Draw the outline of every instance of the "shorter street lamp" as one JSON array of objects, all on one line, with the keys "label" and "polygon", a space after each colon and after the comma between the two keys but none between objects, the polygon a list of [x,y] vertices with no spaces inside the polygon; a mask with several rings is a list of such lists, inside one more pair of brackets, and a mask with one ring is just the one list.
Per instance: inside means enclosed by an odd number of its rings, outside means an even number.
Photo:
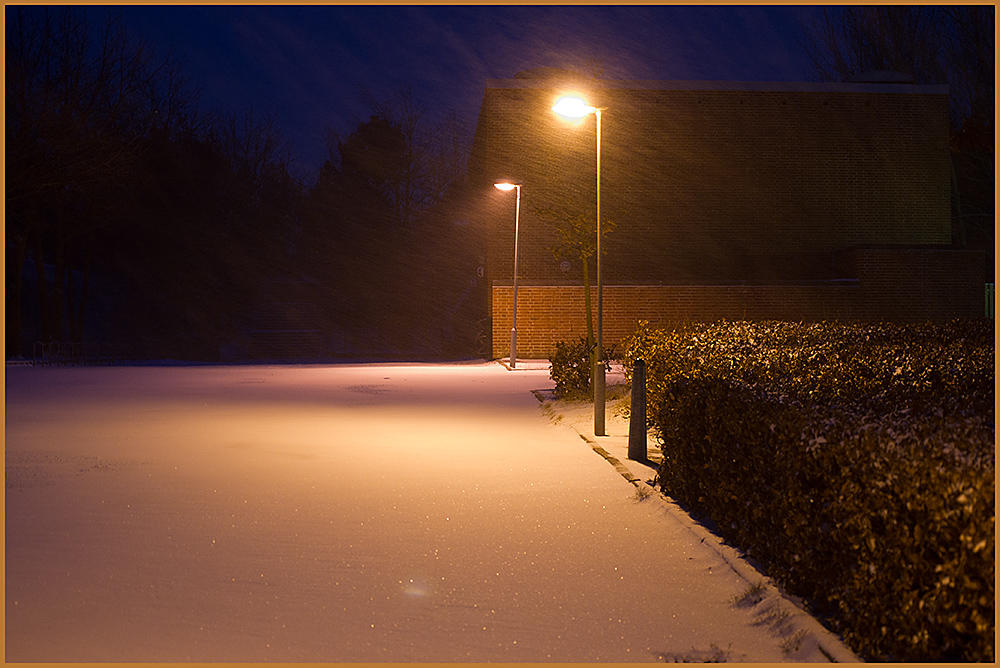
[{"label": "shorter street lamp", "polygon": [[513,285],[512,326],[511,330],[510,351],[510,365],[512,369],[516,368],[516,333],[517,299],[518,259],[519,208],[521,184],[514,184],[507,182],[499,182],[494,184],[497,189],[504,191],[516,190],[515,229]]}]

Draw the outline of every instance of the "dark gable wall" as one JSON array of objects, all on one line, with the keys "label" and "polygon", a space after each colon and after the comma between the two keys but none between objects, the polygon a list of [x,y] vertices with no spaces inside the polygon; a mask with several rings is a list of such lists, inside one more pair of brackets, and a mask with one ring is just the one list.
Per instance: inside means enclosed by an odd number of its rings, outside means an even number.
[{"label": "dark gable wall", "polygon": [[[750,319],[821,320],[917,320],[983,316],[984,253],[951,249],[948,95],[943,85],[602,81],[603,88],[587,95],[592,104],[606,108],[602,116],[602,219],[615,221],[616,229],[607,237],[604,260],[604,339],[607,347],[633,332],[640,318],[655,326],[686,320]],[[519,353],[523,356],[547,357],[557,343],[584,335],[582,273],[579,259],[565,273],[551,251],[558,241],[553,228],[532,211],[562,202],[592,212],[595,198],[595,121],[593,115],[575,123],[558,118],[550,109],[560,93],[573,88],[553,80],[488,80],[470,161],[470,187],[482,196],[478,223],[487,235],[487,279],[491,287],[493,356],[506,356],[511,320],[515,196],[491,188],[496,179],[513,178],[522,183],[518,313]]]},{"label": "dark gable wall", "polygon": [[[606,242],[604,284],[759,282],[837,278],[833,254],[848,247],[871,244],[950,244],[947,90],[943,87],[896,85],[746,84],[747,91],[732,83],[609,82],[590,97],[606,108],[602,117],[602,218],[618,225]],[[579,280],[579,266],[564,274],[550,251],[557,237],[530,209],[567,199],[592,212],[595,180],[595,116],[573,123],[557,117],[550,109],[563,86],[547,80],[489,80],[486,89],[470,165],[471,181],[487,188],[500,176],[522,181],[520,262],[522,281],[547,284]],[[493,280],[512,276],[513,213],[490,224],[489,263]]]}]

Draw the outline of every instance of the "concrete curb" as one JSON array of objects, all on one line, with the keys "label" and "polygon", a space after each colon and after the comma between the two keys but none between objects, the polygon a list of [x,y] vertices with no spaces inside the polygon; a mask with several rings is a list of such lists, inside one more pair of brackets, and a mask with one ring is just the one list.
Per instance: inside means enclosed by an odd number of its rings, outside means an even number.
[{"label": "concrete curb", "polygon": [[551,364],[549,360],[533,359],[524,359],[518,358],[516,366],[512,368],[509,357],[495,360],[508,371],[537,370],[550,370]]}]

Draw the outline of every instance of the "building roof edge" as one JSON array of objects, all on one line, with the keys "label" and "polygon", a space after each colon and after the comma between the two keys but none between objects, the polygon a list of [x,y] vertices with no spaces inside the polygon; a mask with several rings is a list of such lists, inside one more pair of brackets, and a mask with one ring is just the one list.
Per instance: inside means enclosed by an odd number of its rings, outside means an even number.
[{"label": "building roof edge", "polygon": [[[896,93],[938,95],[948,95],[948,86],[943,84],[920,85],[903,83],[812,82],[776,81],[710,81],[599,79],[597,83],[605,90],[710,91],[769,92],[873,93]],[[559,89],[573,86],[575,82],[552,78],[548,79],[487,79],[485,89]]]}]

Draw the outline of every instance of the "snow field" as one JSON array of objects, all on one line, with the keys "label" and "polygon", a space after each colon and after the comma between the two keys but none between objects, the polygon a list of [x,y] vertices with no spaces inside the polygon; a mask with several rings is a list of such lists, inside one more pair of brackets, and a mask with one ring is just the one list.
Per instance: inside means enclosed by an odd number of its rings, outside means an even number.
[{"label": "snow field", "polygon": [[637,501],[634,488],[566,426],[552,425],[530,390],[552,387],[546,370],[507,371],[498,364],[55,369],[8,368],[6,378],[6,661],[389,662],[628,662],[711,656],[732,661],[812,660],[783,650],[781,637],[734,601],[748,586],[725,560],[656,504]]}]

